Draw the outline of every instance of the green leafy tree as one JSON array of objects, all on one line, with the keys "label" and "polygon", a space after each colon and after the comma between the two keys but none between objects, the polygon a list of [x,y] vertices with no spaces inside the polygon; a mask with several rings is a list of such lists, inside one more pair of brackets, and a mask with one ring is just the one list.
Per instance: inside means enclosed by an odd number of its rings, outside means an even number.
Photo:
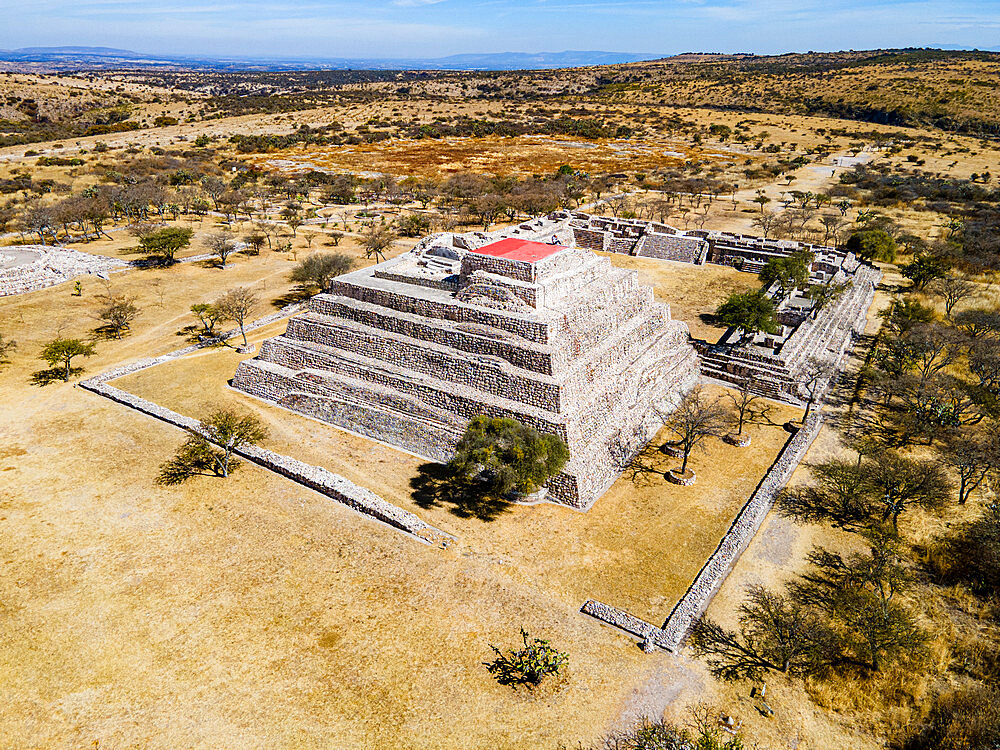
[{"label": "green leafy tree", "polygon": [[417,213],[414,213],[398,219],[396,223],[399,234],[404,237],[419,237],[428,233],[431,225],[429,218]]},{"label": "green leafy tree", "polygon": [[198,429],[190,431],[190,437],[183,443],[174,457],[161,465],[157,483],[167,485],[179,484],[196,475],[203,474],[226,477],[239,465],[233,457],[234,452],[247,445],[256,445],[267,437],[267,431],[256,416],[249,414],[241,414],[228,409],[219,409],[201,422]]},{"label": "green leafy tree", "polygon": [[775,303],[761,291],[757,290],[742,293],[736,292],[731,293],[727,300],[716,310],[716,315],[725,325],[737,328],[741,333],[753,335],[759,332],[775,334],[778,330],[778,326],[775,316]]},{"label": "green leafy tree", "polygon": [[902,300],[894,300],[888,309],[884,310],[879,313],[893,332],[899,334],[905,334],[916,326],[933,322],[935,318],[933,309],[920,303],[916,299],[907,297]]},{"label": "green leafy tree", "polygon": [[502,651],[495,646],[491,646],[496,656],[495,660],[486,664],[488,670],[500,684],[515,688],[523,686],[531,690],[538,686],[545,677],[558,675],[568,662],[568,655],[558,651],[546,640],[530,637],[527,631],[522,627],[520,631],[524,648]]},{"label": "green leafy tree", "polygon": [[806,295],[813,303],[811,314],[813,318],[817,317],[819,312],[831,303],[839,299],[848,288],[850,284],[846,282],[841,284],[828,283],[812,284],[807,290]]},{"label": "green leafy tree", "polygon": [[226,318],[224,315],[214,304],[206,303],[198,303],[191,306],[190,310],[198,319],[203,329],[202,333],[207,336],[211,336],[215,334],[215,326]]},{"label": "green leafy tree", "polygon": [[540,432],[513,419],[478,416],[471,420],[456,448],[455,454],[449,463],[449,468],[458,475],[479,482],[484,492],[500,498],[513,492],[527,494],[534,492],[562,470],[569,457],[568,447],[558,436]]},{"label": "green leafy tree", "polygon": [[311,254],[297,264],[290,274],[290,280],[307,289],[327,290],[332,279],[350,271],[354,264],[354,259],[344,253],[333,253],[317,252]]},{"label": "green leafy tree", "polygon": [[866,228],[855,231],[851,234],[845,244],[847,250],[854,253],[857,257],[867,261],[878,260],[891,263],[895,260],[897,248],[896,243],[892,236],[883,229],[871,228]]},{"label": "green leafy tree", "polygon": [[167,227],[142,236],[139,241],[140,250],[151,259],[157,260],[165,266],[176,262],[176,253],[189,245],[194,232],[191,228]]},{"label": "green leafy tree", "polygon": [[900,269],[901,274],[913,282],[913,289],[920,290],[926,287],[928,283],[947,276],[950,266],[946,259],[927,253],[921,253],[916,255],[910,263],[903,265]]},{"label": "green leafy tree", "polygon": [[804,287],[808,284],[810,273],[810,268],[813,261],[813,254],[806,252],[797,252],[790,256],[770,259],[759,273],[759,277],[765,288],[778,283],[780,296],[784,298],[795,289]]},{"label": "green leafy tree", "polygon": [[45,361],[54,369],[58,368],[63,381],[68,381],[71,375],[77,368],[72,368],[72,360],[78,357],[90,357],[96,353],[95,344],[77,339],[68,339],[58,338],[45,345],[40,355],[41,359]]}]

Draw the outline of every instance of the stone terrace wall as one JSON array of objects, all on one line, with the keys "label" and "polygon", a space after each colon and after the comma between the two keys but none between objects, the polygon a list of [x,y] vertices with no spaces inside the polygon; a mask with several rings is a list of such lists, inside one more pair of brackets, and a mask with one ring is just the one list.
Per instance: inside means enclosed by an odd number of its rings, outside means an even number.
[{"label": "stone terrace wall", "polygon": [[[322,468],[306,464],[295,459],[255,446],[234,449],[234,454],[319,492],[363,514],[418,537],[427,543],[443,543],[453,537],[426,523],[413,514],[389,503],[374,493]],[[190,432],[205,434],[200,428],[199,422],[93,378],[80,383],[81,388],[97,394]]]}]

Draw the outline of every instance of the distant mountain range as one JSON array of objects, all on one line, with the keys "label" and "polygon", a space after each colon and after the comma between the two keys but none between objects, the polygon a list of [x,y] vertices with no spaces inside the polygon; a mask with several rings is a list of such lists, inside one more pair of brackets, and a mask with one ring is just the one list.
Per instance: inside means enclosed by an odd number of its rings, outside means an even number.
[{"label": "distant mountain range", "polygon": [[145,68],[177,68],[211,70],[345,70],[531,70],[619,64],[656,59],[662,55],[595,51],[565,51],[561,52],[460,54],[440,58],[412,59],[373,58],[364,59],[344,58],[269,58],[156,55],[105,47],[62,46],[58,47],[30,47],[12,50],[0,50],[0,64],[7,63],[7,67],[21,67],[34,70],[62,70]]}]

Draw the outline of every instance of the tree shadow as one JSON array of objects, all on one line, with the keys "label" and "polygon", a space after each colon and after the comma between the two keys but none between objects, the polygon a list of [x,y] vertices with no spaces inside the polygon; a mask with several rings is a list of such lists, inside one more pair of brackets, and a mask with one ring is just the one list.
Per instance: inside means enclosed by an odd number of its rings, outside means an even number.
[{"label": "tree shadow", "polygon": [[650,486],[658,480],[662,480],[669,463],[667,455],[659,446],[649,443],[640,450],[622,467],[624,475],[634,484],[638,486]]},{"label": "tree shadow", "polygon": [[425,508],[448,506],[451,513],[461,518],[477,518],[484,521],[491,521],[511,510],[511,503],[484,491],[484,483],[474,480],[470,480],[456,472],[446,464],[434,463],[425,463],[418,467],[418,474],[410,480],[413,501],[419,506]]},{"label": "tree shadow", "polygon": [[[31,378],[32,384],[42,387],[50,384],[54,382],[63,382],[65,379],[65,369],[61,366],[33,372]],[[70,370],[70,377],[83,373],[83,367],[72,367]]]},{"label": "tree shadow", "polygon": [[836,528],[855,532],[868,527],[873,523],[873,511],[869,502],[863,496],[839,496],[835,493],[824,492],[819,488],[811,486],[801,486],[789,489],[785,489],[778,493],[775,504],[779,514],[800,523],[807,524],[829,523]]},{"label": "tree shadow", "polygon": [[96,327],[92,332],[92,338],[96,340],[118,340],[124,337],[128,330],[126,327],[120,334],[110,323]]},{"label": "tree shadow", "polygon": [[295,287],[278,297],[274,298],[271,302],[272,306],[279,309],[289,305],[308,301],[315,294],[310,290],[303,287]]}]

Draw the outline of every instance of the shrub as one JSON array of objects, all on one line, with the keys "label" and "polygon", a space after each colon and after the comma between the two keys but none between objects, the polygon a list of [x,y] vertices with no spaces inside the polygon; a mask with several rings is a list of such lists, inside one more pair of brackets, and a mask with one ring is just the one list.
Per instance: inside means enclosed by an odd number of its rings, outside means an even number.
[{"label": "shrub", "polygon": [[496,655],[496,659],[486,664],[488,670],[500,684],[516,688],[523,685],[530,690],[539,685],[546,676],[558,674],[568,661],[568,655],[558,651],[550,645],[549,641],[530,637],[523,627],[520,630],[524,648],[516,650],[510,649],[505,653],[495,646],[491,647]]}]

